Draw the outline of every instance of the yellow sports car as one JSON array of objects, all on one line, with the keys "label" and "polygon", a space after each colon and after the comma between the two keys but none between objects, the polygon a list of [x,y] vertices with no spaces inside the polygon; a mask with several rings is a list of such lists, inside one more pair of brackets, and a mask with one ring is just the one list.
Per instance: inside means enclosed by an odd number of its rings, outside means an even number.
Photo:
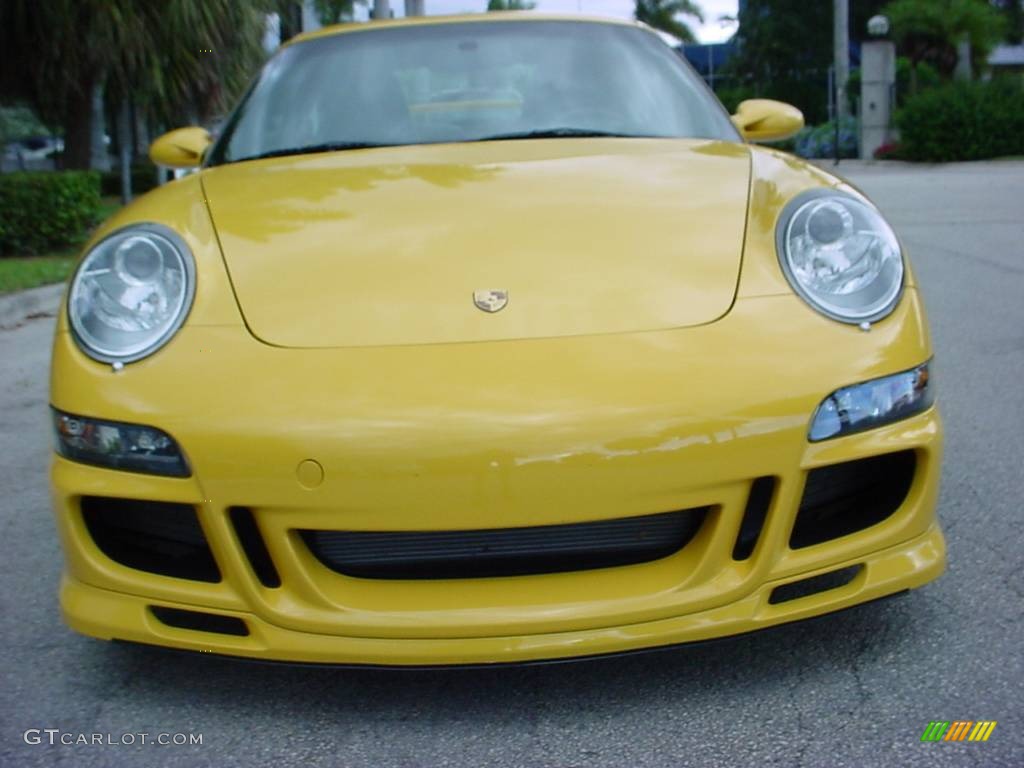
[{"label": "yellow sports car", "polygon": [[942,572],[946,550],[935,515],[942,433],[929,367],[932,351],[922,303],[902,245],[877,209],[856,188],[787,154],[745,142],[789,136],[803,124],[798,110],[769,100],[745,102],[731,119],[697,77],[653,31],[634,23],[521,14],[484,14],[331,27],[293,40],[269,61],[215,142],[200,128],[177,129],[150,149],[156,163],[199,170],[142,197],[108,221],[85,248],[54,337],[51,399],[56,436],[52,480],[56,519],[67,558],[60,599],[67,623],[86,635],[245,657],[345,664],[430,665],[511,662],[590,656],[728,636],[833,611],[923,585]]}]

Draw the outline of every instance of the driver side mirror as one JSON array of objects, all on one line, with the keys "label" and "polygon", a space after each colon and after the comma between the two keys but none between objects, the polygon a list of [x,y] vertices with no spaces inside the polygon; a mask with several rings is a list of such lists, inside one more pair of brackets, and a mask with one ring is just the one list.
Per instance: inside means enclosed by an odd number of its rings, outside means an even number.
[{"label": "driver side mirror", "polygon": [[156,139],[149,148],[149,157],[157,165],[175,168],[197,168],[201,163],[205,152],[212,142],[212,138],[208,131],[200,127],[187,127],[168,132]]},{"label": "driver side mirror", "polygon": [[804,117],[800,110],[786,103],[765,99],[754,99],[741,102],[731,119],[746,141],[758,142],[783,140],[791,137],[804,127]]}]

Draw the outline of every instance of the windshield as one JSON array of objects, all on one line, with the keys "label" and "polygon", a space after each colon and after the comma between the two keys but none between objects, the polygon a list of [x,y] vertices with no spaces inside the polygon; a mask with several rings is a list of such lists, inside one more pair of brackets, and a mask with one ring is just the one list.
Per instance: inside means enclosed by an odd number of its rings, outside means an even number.
[{"label": "windshield", "polygon": [[210,154],[210,165],[269,156],[379,146],[517,138],[590,136],[679,137],[735,140],[738,136],[712,94],[672,50],[648,30],[606,22],[524,21],[447,23],[371,29],[310,39],[284,48],[267,64]]}]

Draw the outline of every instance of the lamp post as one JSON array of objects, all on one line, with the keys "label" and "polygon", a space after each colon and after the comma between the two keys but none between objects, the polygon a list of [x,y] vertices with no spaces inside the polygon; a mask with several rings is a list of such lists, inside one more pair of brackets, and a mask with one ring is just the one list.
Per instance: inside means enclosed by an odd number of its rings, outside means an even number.
[{"label": "lamp post", "polygon": [[835,84],[834,91],[836,102],[836,108],[835,112],[837,120],[849,115],[849,105],[846,96],[847,85],[849,77],[849,0],[833,0],[834,8],[834,46]]},{"label": "lamp post", "polygon": [[894,43],[888,38],[890,23],[886,16],[875,16],[868,23],[868,31],[873,39],[862,44],[860,118],[860,158],[871,159],[878,148],[892,139],[890,123],[894,98],[896,52]]}]

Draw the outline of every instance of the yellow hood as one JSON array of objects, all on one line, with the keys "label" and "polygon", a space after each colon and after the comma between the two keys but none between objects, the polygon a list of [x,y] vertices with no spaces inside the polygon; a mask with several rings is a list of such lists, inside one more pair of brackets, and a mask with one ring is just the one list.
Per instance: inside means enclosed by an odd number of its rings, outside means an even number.
[{"label": "yellow hood", "polygon": [[[750,176],[749,150],[742,145],[695,140],[558,139],[388,148],[270,159],[222,166],[202,172],[202,183],[242,313],[251,332],[268,344],[290,347],[328,347],[465,342],[629,332],[706,324],[723,316],[731,307],[738,283]],[[475,291],[506,291],[508,305],[493,314],[474,305]]]}]

